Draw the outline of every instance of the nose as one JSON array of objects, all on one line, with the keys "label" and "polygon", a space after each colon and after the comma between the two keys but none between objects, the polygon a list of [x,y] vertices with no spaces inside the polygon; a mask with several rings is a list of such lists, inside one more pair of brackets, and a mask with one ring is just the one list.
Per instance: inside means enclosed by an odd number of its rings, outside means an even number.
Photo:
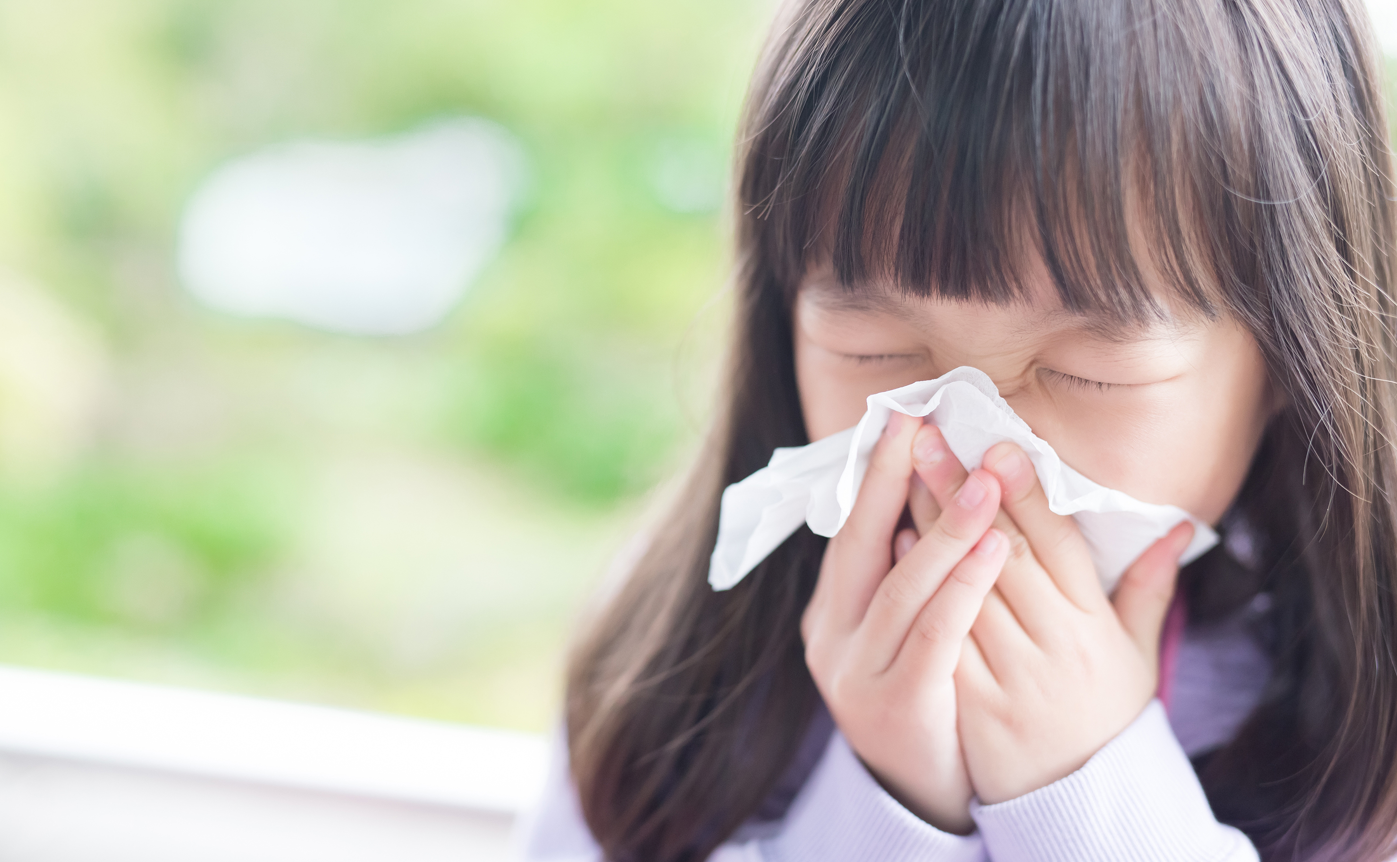
[{"label": "nose", "polygon": [[973,367],[989,376],[999,395],[1022,420],[1040,437],[1047,439],[1041,428],[1047,430],[1052,421],[1040,387],[1036,385],[1034,368],[1031,362],[1013,360],[1002,357],[982,357],[977,361],[962,361],[959,365],[947,367],[939,372],[943,374],[962,365]]},{"label": "nose", "polygon": [[938,364],[935,375],[942,376],[956,368],[968,366],[982,372],[990,378],[1000,396],[1009,401],[1015,397],[1019,397],[1028,389],[1032,370],[1027,363],[1009,358],[980,355],[956,357]]}]

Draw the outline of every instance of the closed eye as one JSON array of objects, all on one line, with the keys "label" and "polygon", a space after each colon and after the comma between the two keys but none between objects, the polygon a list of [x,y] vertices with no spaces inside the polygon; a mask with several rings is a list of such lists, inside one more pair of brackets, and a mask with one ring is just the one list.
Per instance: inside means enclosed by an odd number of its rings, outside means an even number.
[{"label": "closed eye", "polygon": [[885,363],[910,360],[917,358],[917,354],[907,354],[841,354],[846,358],[860,365]]},{"label": "closed eye", "polygon": [[1045,369],[1047,373],[1067,387],[1085,391],[1093,391],[1100,392],[1117,388],[1123,388],[1124,384],[1114,384],[1091,380],[1051,370]]}]

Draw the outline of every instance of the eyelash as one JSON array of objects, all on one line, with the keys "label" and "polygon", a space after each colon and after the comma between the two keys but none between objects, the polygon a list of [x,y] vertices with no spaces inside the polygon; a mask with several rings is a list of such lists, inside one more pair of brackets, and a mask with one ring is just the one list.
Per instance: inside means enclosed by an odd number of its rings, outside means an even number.
[{"label": "eyelash", "polygon": [[1113,384],[1090,380],[1056,371],[1048,370],[1048,373],[1060,379],[1065,384],[1071,388],[1100,392],[1120,387],[1119,384]]},{"label": "eyelash", "polygon": [[870,355],[846,354],[847,357],[859,365],[873,364],[910,358],[911,354],[882,354]]},{"label": "eyelash", "polygon": [[[1087,391],[1103,392],[1113,389],[1120,388],[1120,384],[1114,384],[1095,381],[1056,371],[1044,369],[1050,374],[1059,379],[1066,385],[1071,388]],[[909,354],[876,354],[872,355],[846,354],[848,358],[860,365],[873,364],[907,358]]]}]

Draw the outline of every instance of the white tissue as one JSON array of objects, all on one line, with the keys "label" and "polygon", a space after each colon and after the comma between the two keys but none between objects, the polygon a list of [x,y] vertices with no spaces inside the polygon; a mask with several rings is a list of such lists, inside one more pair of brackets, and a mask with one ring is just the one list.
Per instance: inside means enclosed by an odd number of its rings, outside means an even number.
[{"label": "white tissue", "polygon": [[775,449],[768,466],[727,487],[722,494],[718,535],[710,566],[709,582],[716,591],[731,588],[805,522],[818,535],[833,537],[847,520],[867,468],[870,454],[893,410],[936,424],[951,450],[968,471],[979,466],[987,449],[1004,440],[1018,444],[1033,464],[1052,511],[1074,517],[1086,541],[1104,589],[1109,593],[1128,566],[1144,551],[1181,521],[1190,520],[1196,531],[1180,562],[1190,562],[1218,543],[1218,536],[1209,526],[1176,506],[1149,504],[1094,483],[1065,464],[1002,399],[987,374],[964,365],[935,380],[920,382],[867,397],[867,410],[858,425],[805,446]]}]

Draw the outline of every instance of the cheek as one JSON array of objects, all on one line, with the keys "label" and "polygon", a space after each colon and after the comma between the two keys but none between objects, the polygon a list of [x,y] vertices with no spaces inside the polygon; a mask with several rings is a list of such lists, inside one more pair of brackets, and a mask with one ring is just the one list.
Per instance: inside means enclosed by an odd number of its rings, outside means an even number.
[{"label": "cheek", "polygon": [[804,421],[809,439],[814,441],[838,432],[858,422],[864,412],[867,393],[860,393],[839,376],[827,373],[820,358],[811,350],[798,342],[795,349],[797,383]]},{"label": "cheek", "polygon": [[1175,504],[1210,523],[1216,523],[1230,506],[1242,484],[1268,418],[1264,378],[1259,362],[1194,381],[1133,411],[1065,411],[1067,417],[1040,433],[1057,450],[1063,461],[1092,480],[1146,502]]},{"label": "cheek", "polygon": [[1208,521],[1214,520],[1226,508],[1246,467],[1231,441],[1235,439],[1227,424],[1187,405],[1182,405],[1166,413],[1140,411],[1132,415],[1109,417],[1098,414],[1090,423],[1068,420],[1055,431],[1039,434],[1051,443],[1064,462],[1097,483],[1124,492],[1144,502],[1175,504]]},{"label": "cheek", "polygon": [[1216,523],[1231,505],[1245,478],[1265,427],[1268,416],[1264,396],[1264,386],[1258,385],[1258,392],[1240,391],[1235,401],[1216,396],[1227,391],[1227,387],[1217,387],[1191,404],[1180,407],[1178,420],[1171,420],[1171,440],[1161,444],[1161,451],[1167,446],[1171,453],[1170,459],[1153,464],[1149,477],[1161,500],[1176,503],[1209,523]]},{"label": "cheek", "polygon": [[854,367],[798,336],[795,345],[795,366],[798,390],[808,437],[812,441],[835,434],[857,424],[864,414],[868,396],[927,378],[927,369],[915,367],[902,367],[887,369]]}]

